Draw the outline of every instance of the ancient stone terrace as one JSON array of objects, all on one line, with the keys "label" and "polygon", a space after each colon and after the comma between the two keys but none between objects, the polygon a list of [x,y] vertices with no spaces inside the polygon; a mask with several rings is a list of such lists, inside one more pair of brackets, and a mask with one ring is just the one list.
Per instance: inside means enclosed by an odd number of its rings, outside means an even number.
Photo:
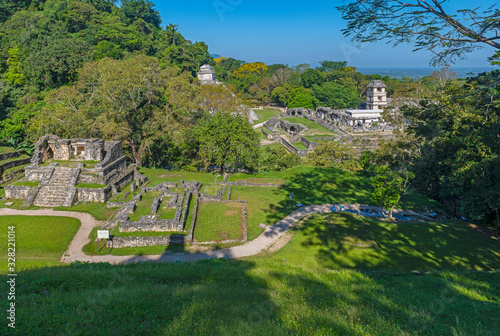
[{"label": "ancient stone terrace", "polygon": [[[39,181],[39,185],[35,187],[15,186],[6,186],[6,196],[15,199],[25,199],[24,206],[56,207],[61,206],[71,207],[75,202],[105,202],[113,195],[117,193],[139,176],[133,166],[128,167],[126,158],[122,153],[122,143],[117,141],[106,141],[98,139],[62,139],[54,135],[45,135],[35,145],[35,150],[29,166],[25,167],[25,180],[29,182]],[[84,186],[79,188],[77,185]]]}]

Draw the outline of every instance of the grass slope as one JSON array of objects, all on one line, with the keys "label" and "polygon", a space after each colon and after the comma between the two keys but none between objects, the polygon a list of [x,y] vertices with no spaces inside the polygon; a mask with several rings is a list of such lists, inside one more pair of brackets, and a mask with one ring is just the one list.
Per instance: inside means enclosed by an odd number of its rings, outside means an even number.
[{"label": "grass slope", "polygon": [[265,108],[261,109],[254,109],[255,112],[259,118],[255,123],[261,123],[266,121],[277,115],[281,114],[282,112],[281,110],[274,108]]},{"label": "grass slope", "polygon": [[[105,335],[385,335],[497,335],[500,328],[500,272],[438,272],[423,276],[395,273],[360,272],[352,270],[335,271],[311,268],[305,263],[296,264],[282,259],[257,259],[251,260],[212,260],[186,264],[159,264],[153,263],[112,266],[104,264],[77,264],[65,267],[23,272],[18,276],[16,304],[18,316],[17,331],[23,335],[95,335],[96,330]],[[5,322],[0,328],[6,329]]]},{"label": "grass slope", "polygon": [[[322,213],[308,219],[294,231],[295,236],[284,248],[273,254],[267,253],[241,260],[211,260],[180,264],[165,264],[153,263],[118,265],[77,263],[60,267],[20,271],[16,281],[17,335],[95,335],[97,330],[104,335],[427,335],[477,335],[496,336],[500,327],[500,272],[496,271],[500,264],[500,242],[457,221],[389,223],[367,218],[357,218],[350,214],[328,214],[326,219]],[[299,167],[285,172],[251,175],[256,178],[281,178],[286,180],[286,188],[263,188],[233,187],[233,199],[240,197],[248,201],[249,234],[258,235],[258,222],[273,224],[294,209],[292,203],[316,204],[325,203],[369,203],[370,188],[365,177],[335,170]],[[113,250],[112,254],[145,254],[182,252],[188,247],[177,246],[167,249],[163,247]],[[37,239],[48,241],[34,226],[28,241],[38,244]],[[416,195],[407,202],[421,208],[425,202]],[[0,334],[10,334],[4,322],[0,327]],[[19,253],[23,253],[21,242],[22,232],[19,228]],[[43,246],[41,253],[49,253],[51,246]],[[295,193],[294,200],[288,201],[288,194]],[[8,300],[4,300],[1,308],[7,309]],[[0,290],[7,291],[7,285],[4,281]],[[431,270],[413,274],[411,270]],[[90,236],[95,238],[97,227]]]},{"label": "grass slope", "polygon": [[456,221],[430,222],[421,221],[392,223],[346,213],[328,214],[329,215],[318,214],[304,221],[302,225],[296,228],[296,235],[285,247],[271,257],[276,258],[284,258],[293,263],[306,263],[311,267],[334,269],[350,268],[367,271],[372,270],[397,271],[428,270],[467,270],[488,271],[500,269],[500,242],[483,234],[464,223]]}]

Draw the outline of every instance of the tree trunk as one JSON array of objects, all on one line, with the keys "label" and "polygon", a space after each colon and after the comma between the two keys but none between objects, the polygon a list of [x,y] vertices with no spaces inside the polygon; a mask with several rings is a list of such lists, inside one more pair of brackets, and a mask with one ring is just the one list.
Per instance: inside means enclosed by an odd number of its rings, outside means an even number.
[{"label": "tree trunk", "polygon": [[220,169],[220,174],[223,175],[224,173],[224,164],[221,164]]},{"label": "tree trunk", "polygon": [[137,166],[140,167],[142,166],[142,157],[139,153],[135,153],[137,154],[134,154],[134,156]]},{"label": "tree trunk", "polygon": [[393,220],[391,219],[393,219],[392,214],[393,214],[394,204],[389,210],[389,217],[388,215],[389,219]]}]

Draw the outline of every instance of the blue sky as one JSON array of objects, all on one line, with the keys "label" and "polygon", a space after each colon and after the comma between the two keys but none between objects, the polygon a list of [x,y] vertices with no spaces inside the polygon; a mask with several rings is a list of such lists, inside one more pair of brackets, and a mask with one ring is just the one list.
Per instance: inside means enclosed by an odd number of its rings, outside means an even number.
[{"label": "blue sky", "polygon": [[[342,1],[312,1],[216,0],[168,1],[154,0],[165,25],[171,23],[179,25],[180,32],[187,38],[193,41],[203,41],[208,44],[210,53],[244,60],[248,62],[262,61],[268,64],[279,63],[294,65],[306,62],[316,66],[318,61],[326,59],[331,60],[348,61],[350,65],[358,67],[427,67],[431,56],[427,51],[412,52],[412,46],[403,46],[393,47],[382,42],[363,44],[360,49],[355,48],[355,44],[343,36],[340,30],[346,27],[346,23],[335,8]],[[456,62],[455,67],[481,67],[489,65],[486,58],[494,52],[491,46],[468,55],[468,60]],[[468,7],[471,1],[451,0],[446,6],[451,10]],[[488,0],[480,0],[483,6],[495,2]]]}]

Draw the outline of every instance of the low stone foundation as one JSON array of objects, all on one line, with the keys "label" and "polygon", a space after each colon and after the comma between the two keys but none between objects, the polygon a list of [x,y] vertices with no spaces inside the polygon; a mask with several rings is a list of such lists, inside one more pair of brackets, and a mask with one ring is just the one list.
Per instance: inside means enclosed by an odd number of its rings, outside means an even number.
[{"label": "low stone foundation", "polygon": [[178,221],[171,219],[164,219],[160,220],[148,218],[144,215],[140,220],[136,221],[121,221],[119,225],[119,231],[122,232],[170,232],[174,231],[175,232],[182,231],[183,227],[182,223]]},{"label": "low stone foundation", "polygon": [[104,188],[77,188],[77,200],[80,202],[93,202],[106,203],[111,197],[111,186],[108,186]]},{"label": "low stone foundation", "polygon": [[186,236],[178,235],[174,235],[170,236],[162,236],[140,237],[117,237],[113,238],[112,243],[113,248],[138,247],[150,246],[173,245],[182,245],[188,243]]}]

